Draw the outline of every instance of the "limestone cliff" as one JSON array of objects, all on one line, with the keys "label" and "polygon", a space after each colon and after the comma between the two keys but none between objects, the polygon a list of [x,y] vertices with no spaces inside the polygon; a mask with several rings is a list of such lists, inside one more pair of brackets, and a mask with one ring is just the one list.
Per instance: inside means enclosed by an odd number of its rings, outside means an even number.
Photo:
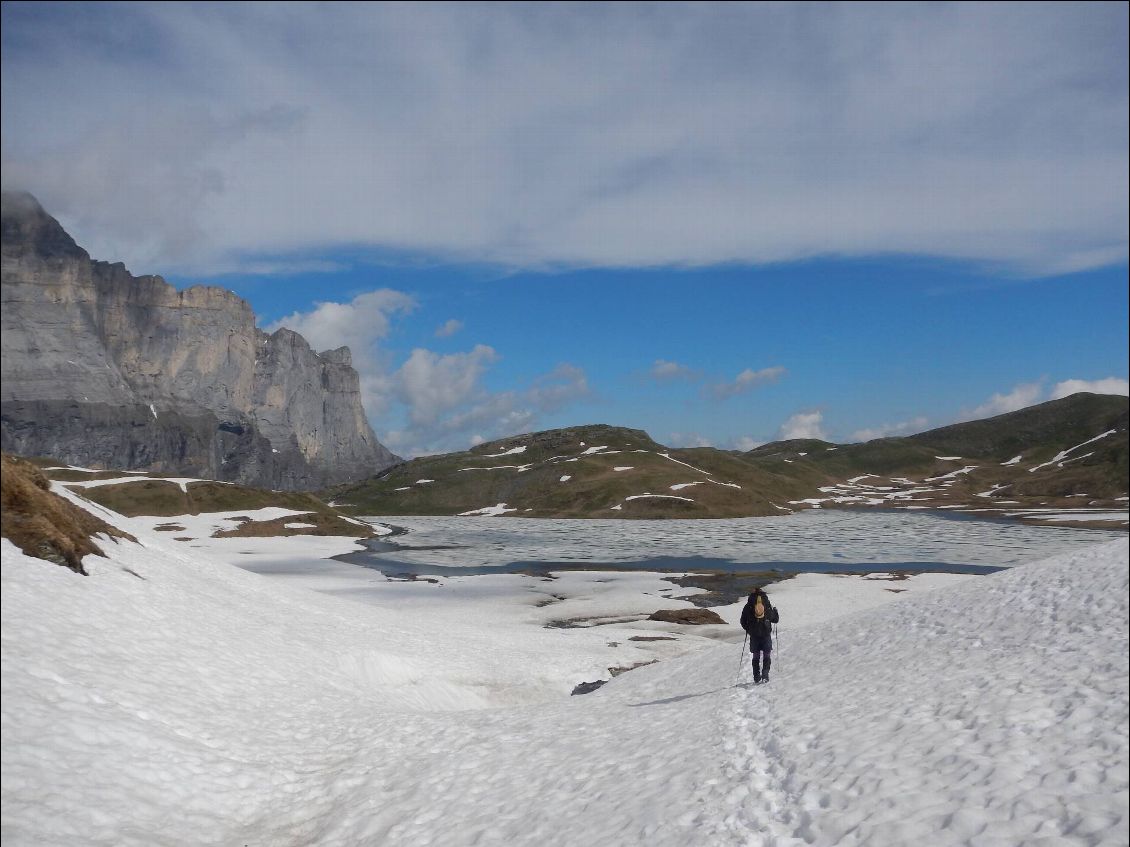
[{"label": "limestone cliff", "polygon": [[376,440],[362,409],[358,378],[347,347],[317,354],[300,335],[284,329],[269,335],[256,328],[251,306],[227,289],[201,286],[179,291],[157,276],[133,277],[123,265],[94,261],[30,195],[4,191],[2,205],[2,369],[0,431],[4,450],[27,455],[46,455],[80,465],[189,474],[274,488],[311,489],[367,477],[398,460]]}]

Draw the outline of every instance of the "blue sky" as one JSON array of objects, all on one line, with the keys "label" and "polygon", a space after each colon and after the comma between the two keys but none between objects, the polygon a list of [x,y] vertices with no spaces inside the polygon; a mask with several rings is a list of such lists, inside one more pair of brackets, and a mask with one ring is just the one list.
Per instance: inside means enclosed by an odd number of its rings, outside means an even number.
[{"label": "blue sky", "polygon": [[91,254],[184,285],[222,284],[250,300],[264,328],[294,327],[318,349],[350,344],[372,423],[381,439],[403,455],[452,449],[521,431],[597,421],[642,428],[664,443],[744,448],[776,438],[809,435],[842,441],[905,433],[1014,409],[1083,389],[1127,394],[1127,8],[1125,4],[648,5],[120,4],[3,4],[3,185],[32,191]]}]

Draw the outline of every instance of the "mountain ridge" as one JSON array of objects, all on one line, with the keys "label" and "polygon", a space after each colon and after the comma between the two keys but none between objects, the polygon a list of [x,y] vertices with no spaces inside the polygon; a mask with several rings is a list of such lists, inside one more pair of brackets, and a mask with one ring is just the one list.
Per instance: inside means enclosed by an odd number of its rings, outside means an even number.
[{"label": "mountain ridge", "polygon": [[807,508],[836,507],[933,508],[1041,520],[1040,511],[1069,513],[1071,523],[1106,521],[1099,513],[1125,509],[1128,483],[1127,397],[1078,394],[993,418],[951,425],[910,436],[847,445],[808,439],[770,443],[743,453],[709,448],[666,448],[643,431],[606,425],[576,426],[497,439],[465,451],[418,458],[389,468],[369,480],[334,487],[322,493],[349,513],[370,515],[483,514],[536,517],[637,518],[714,518],[776,515]]}]

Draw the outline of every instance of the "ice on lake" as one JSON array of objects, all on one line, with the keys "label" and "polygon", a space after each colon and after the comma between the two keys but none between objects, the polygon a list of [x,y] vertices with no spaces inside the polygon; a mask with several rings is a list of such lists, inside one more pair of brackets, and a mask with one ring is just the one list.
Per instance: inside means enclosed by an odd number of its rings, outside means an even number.
[{"label": "ice on lake", "polygon": [[404,528],[408,534],[397,537],[392,559],[410,564],[449,567],[492,567],[514,562],[635,562],[646,559],[707,557],[752,565],[777,562],[871,563],[894,566],[908,561],[1006,567],[1100,542],[1126,538],[1126,532],[1026,525],[1021,523],[918,512],[810,510],[786,516],[707,520],[580,520],[419,516],[369,517],[365,520]]}]

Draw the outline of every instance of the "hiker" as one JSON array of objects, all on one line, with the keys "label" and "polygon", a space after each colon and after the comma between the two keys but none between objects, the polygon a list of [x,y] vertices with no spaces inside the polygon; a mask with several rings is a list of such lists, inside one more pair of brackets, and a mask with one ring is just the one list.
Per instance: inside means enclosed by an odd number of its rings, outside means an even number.
[{"label": "hiker", "polygon": [[760,588],[755,588],[749,597],[741,615],[740,623],[749,636],[753,673],[755,684],[767,683],[771,662],[772,638],[772,625],[780,621],[777,609],[772,606],[766,593]]}]

